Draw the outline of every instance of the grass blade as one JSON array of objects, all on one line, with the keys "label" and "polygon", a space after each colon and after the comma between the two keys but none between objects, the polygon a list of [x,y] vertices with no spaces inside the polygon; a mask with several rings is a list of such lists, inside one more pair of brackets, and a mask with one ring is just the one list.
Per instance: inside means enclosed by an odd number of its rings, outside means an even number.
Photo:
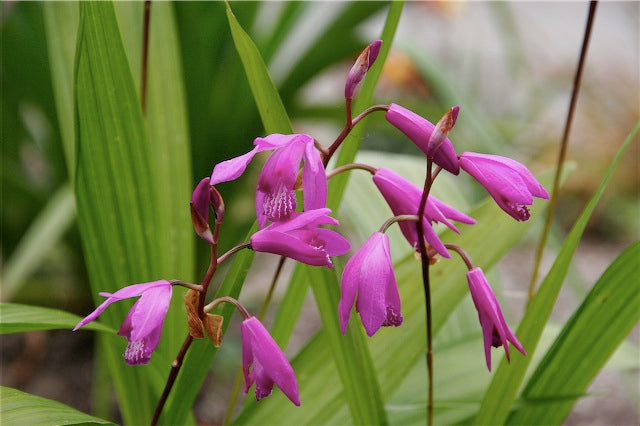
[{"label": "grass blade", "polygon": [[575,252],[588,221],[603,193],[606,186],[620,159],[633,140],[640,127],[638,123],[620,149],[606,173],[600,185],[571,230],[564,243],[553,265],[528,308],[516,334],[529,355],[525,357],[515,353],[510,366],[504,359],[500,364],[486,393],[475,419],[475,424],[504,424],[519,390],[532,356],[535,351],[544,326],[548,319]]}]

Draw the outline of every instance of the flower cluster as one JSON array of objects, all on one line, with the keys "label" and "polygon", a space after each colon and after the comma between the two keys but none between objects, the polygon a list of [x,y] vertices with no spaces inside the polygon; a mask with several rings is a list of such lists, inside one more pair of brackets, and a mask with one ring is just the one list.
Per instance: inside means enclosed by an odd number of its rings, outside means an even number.
[{"label": "flower cluster", "polygon": [[[481,269],[474,266],[461,248],[443,242],[433,227],[434,222],[442,224],[457,233],[461,233],[454,223],[473,225],[475,220],[428,193],[441,169],[458,176],[461,169],[483,185],[499,207],[517,220],[528,220],[533,197],[548,198],[547,192],[524,165],[506,157],[468,152],[458,155],[448,135],[456,123],[460,110],[458,106],[451,108],[435,125],[419,115],[395,103],[370,108],[354,119],[351,115],[351,102],[357,89],[378,56],[382,42],[378,39],[364,50],[348,74],[344,90],[347,114],[346,128],[328,149],[307,134],[273,134],[255,139],[252,151],[215,165],[210,176],[201,180],[193,191],[191,202],[192,220],[196,234],[211,247],[211,261],[201,284],[162,280],[131,285],[113,293],[100,293],[106,300],[77,324],[75,330],[96,319],[113,302],[139,296],[117,332],[129,340],[124,355],[128,365],[147,364],[160,340],[162,326],[169,307],[174,284],[190,288],[185,298],[189,327],[188,339],[208,337],[218,346],[222,333],[222,317],[208,313],[220,303],[232,303],[242,313],[242,368],[246,382],[245,393],[255,384],[256,400],[270,395],[274,384],[296,405],[301,405],[295,372],[280,348],[257,318],[249,314],[237,300],[224,296],[206,304],[207,289],[219,265],[237,251],[245,248],[286,257],[309,265],[333,268],[332,257],[345,255],[350,249],[350,243],[334,229],[339,223],[326,206],[328,191],[326,166],[332,155],[354,126],[365,116],[383,109],[387,121],[410,139],[426,155],[427,183],[422,189],[390,169],[353,164],[347,168],[363,168],[371,173],[373,182],[387,203],[393,215],[346,263],[341,279],[341,298],[337,307],[342,334],[347,333],[353,306],[359,315],[367,335],[372,336],[383,326],[400,326],[403,322],[400,294],[397,286],[386,229],[396,222],[410,246],[429,264],[438,257],[451,258],[450,250],[459,253],[469,268],[467,276],[470,293],[477,310],[483,334],[487,367],[491,369],[490,348],[502,346],[509,359],[508,341],[525,355],[525,350],[507,324],[498,302]],[[224,216],[224,201],[216,185],[236,179],[242,175],[255,155],[264,151],[272,151],[261,169],[255,189],[255,211],[258,228],[248,241],[217,257],[218,237]],[[438,166],[432,175],[432,164]],[[174,362],[174,369],[182,362]]]}]

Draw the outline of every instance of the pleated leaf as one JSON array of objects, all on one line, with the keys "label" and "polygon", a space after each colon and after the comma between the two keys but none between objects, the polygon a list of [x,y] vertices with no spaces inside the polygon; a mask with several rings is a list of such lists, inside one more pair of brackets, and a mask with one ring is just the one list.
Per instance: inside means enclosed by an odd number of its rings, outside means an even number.
[{"label": "pleated leaf", "polygon": [[[80,23],[76,54],[75,85],[77,154],[76,195],[79,228],[92,288],[97,303],[104,299],[97,297],[99,291],[111,292],[130,284],[161,279],[163,253],[170,229],[162,229],[159,215],[163,214],[155,187],[157,177],[145,124],[120,34],[113,6],[111,2],[82,2],[80,6]],[[117,391],[123,418],[126,423],[149,423],[163,380],[157,373],[163,341],[153,357],[150,366],[128,367],[122,358],[126,340],[119,338],[110,338],[106,357],[112,379]],[[114,329],[122,322],[131,303],[122,301],[111,305],[100,318]],[[165,323],[165,330],[173,325]]]},{"label": "pleated leaf", "polygon": [[[71,331],[82,318],[78,316],[64,311],[49,308],[11,303],[0,303],[0,334],[7,334],[41,330],[67,329]],[[115,333],[114,329],[103,325],[94,321],[86,326],[87,329]]]},{"label": "pleated leaf", "polygon": [[0,400],[2,400],[2,404],[0,404],[0,417],[4,426],[40,425],[66,425],[89,424],[113,424],[111,422],[88,415],[59,402],[29,394],[12,388],[0,386]]},{"label": "pleated leaf", "polygon": [[528,382],[522,394],[522,407],[508,418],[508,424],[560,424],[569,413],[578,398],[584,395],[588,386],[616,349],[640,319],[640,263],[640,242],[636,242],[629,247],[608,267],[564,328]]},{"label": "pleated leaf", "polygon": [[520,388],[530,362],[532,355],[535,351],[544,326],[548,319],[571,262],[586,226],[612,175],[620,159],[628,147],[640,128],[639,122],[620,149],[607,171],[600,185],[579,217],[566,239],[551,269],[543,281],[538,291],[532,300],[516,332],[521,343],[530,356],[525,357],[517,353],[513,354],[510,365],[504,359],[500,364],[490,385],[474,421],[478,424],[501,424],[505,423]]}]

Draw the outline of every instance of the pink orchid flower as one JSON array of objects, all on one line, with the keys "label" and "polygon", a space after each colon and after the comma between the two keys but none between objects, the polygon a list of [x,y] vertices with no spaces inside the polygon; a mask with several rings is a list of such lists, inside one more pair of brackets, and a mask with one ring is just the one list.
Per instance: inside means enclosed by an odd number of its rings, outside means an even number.
[{"label": "pink orchid flower", "polygon": [[255,393],[256,399],[259,400],[270,395],[275,383],[280,389],[296,406],[300,405],[297,381],[292,367],[282,351],[259,320],[254,317],[249,317],[242,322],[241,327],[243,372],[245,379],[245,392],[246,394],[252,385],[256,384]]},{"label": "pink orchid flower", "polygon": [[104,292],[98,293],[107,299],[92,312],[78,323],[73,330],[77,330],[88,323],[95,320],[108,306],[114,302],[128,298],[142,296],[135,303],[127,315],[117,335],[126,337],[129,343],[124,354],[126,362],[130,365],[147,364],[160,339],[164,319],[168,310],[172,294],[172,286],[170,282],[165,280],[131,285],[123,288],[112,294]]},{"label": "pink orchid flower", "polygon": [[315,147],[315,141],[311,136],[304,134],[294,134],[288,135],[272,134],[263,138],[255,138],[254,143],[255,147],[252,151],[232,159],[221,162],[214,167],[210,180],[211,185],[237,179],[245,170],[252,158],[259,152],[267,150],[275,150],[265,164],[258,179],[256,198],[256,214],[260,230],[266,226],[267,221],[278,222],[287,220],[295,211],[297,205],[295,193],[297,179],[301,161],[305,159],[302,171],[302,185],[304,192],[304,209],[309,210],[322,208],[326,207],[327,191],[327,183],[325,171],[319,151]]},{"label": "pink orchid flower", "polygon": [[388,235],[377,231],[369,239],[347,263],[343,272],[341,282],[341,297],[338,308],[342,333],[346,334],[346,328],[349,321],[352,305],[356,302],[356,310],[359,314],[367,335],[372,336],[383,326],[398,326],[402,324],[403,318],[401,314],[400,299],[391,259]]},{"label": "pink orchid flower", "polygon": [[338,256],[346,253],[350,247],[349,242],[337,232],[330,229],[318,227],[322,225],[338,225],[339,221],[328,216],[331,211],[328,207],[294,214],[288,221],[275,223],[253,234],[250,239],[251,246],[255,251],[272,253],[288,257],[309,265],[334,267],[329,256]]}]

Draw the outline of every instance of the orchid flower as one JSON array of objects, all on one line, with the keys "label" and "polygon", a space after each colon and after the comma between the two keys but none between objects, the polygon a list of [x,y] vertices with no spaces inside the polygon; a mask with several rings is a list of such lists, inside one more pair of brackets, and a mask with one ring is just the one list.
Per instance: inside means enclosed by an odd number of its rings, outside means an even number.
[{"label": "orchid flower", "polygon": [[459,164],[457,156],[452,144],[447,135],[449,131],[455,123],[459,110],[457,106],[451,108],[439,122],[437,126],[427,120],[419,115],[397,104],[390,104],[385,116],[388,122],[390,123],[402,132],[431,159],[439,166],[455,175],[459,174]]},{"label": "orchid flower", "polygon": [[[422,189],[389,169],[379,168],[373,176],[373,180],[395,215],[413,215],[417,214],[422,194]],[[429,195],[425,207],[423,224],[425,239],[439,254],[446,258],[451,257],[431,225],[434,222],[442,223],[458,234],[458,230],[448,219],[467,224],[476,224],[475,220],[450,206],[433,196]],[[398,223],[404,236],[412,246],[419,250],[418,238],[415,222],[403,221]]]},{"label": "orchid flower", "polygon": [[219,163],[214,167],[210,180],[211,185],[237,179],[245,170],[252,158],[259,152],[267,150],[275,150],[265,164],[258,179],[256,195],[256,212],[259,228],[263,229],[266,225],[267,221],[276,222],[288,220],[295,211],[297,205],[295,192],[300,163],[304,158],[304,164],[302,170],[302,185],[304,192],[304,210],[311,210],[326,207],[327,191],[327,183],[325,171],[320,154],[315,147],[315,141],[311,136],[304,134],[294,134],[288,135],[272,134],[263,138],[256,138],[254,142],[255,148],[246,154]]},{"label": "orchid flower", "polygon": [[338,256],[346,253],[350,247],[349,242],[334,230],[318,227],[322,225],[338,225],[339,221],[328,216],[331,210],[326,208],[294,213],[288,221],[275,223],[253,234],[250,239],[251,247],[256,251],[277,254],[311,265],[333,267],[330,256]]},{"label": "orchid flower", "polygon": [[491,371],[491,346],[496,347],[503,346],[508,361],[510,358],[508,342],[511,342],[523,355],[527,355],[517,338],[508,326],[496,297],[488,283],[481,268],[475,267],[468,271],[467,276],[471,296],[478,313],[479,319],[483,333],[486,362],[489,371]]},{"label": "orchid flower", "polygon": [[253,316],[244,320],[241,325],[243,371],[245,379],[245,394],[255,382],[256,386],[255,391],[256,399],[259,400],[270,395],[274,384],[278,385],[280,389],[296,406],[300,405],[297,381],[293,369],[280,348],[259,320]]},{"label": "orchid flower", "polygon": [[381,232],[376,232],[369,239],[347,263],[343,272],[341,282],[341,297],[338,307],[341,329],[344,335],[349,321],[352,305],[356,302],[356,308],[368,336],[373,336],[381,326],[398,326],[402,324],[403,320],[400,307],[400,300],[392,263],[388,236]]},{"label": "orchid flower", "polygon": [[460,157],[460,166],[483,186],[494,199],[500,208],[519,221],[527,221],[530,217],[530,211],[525,207],[533,204],[533,197],[548,199],[549,195],[542,185],[524,165],[507,157],[469,152],[465,152]]},{"label": "orchid flower", "polygon": [[127,315],[117,334],[127,338],[129,343],[124,354],[126,362],[130,365],[147,364],[160,339],[164,319],[168,310],[172,294],[172,286],[170,282],[165,280],[131,285],[123,288],[112,294],[104,292],[98,294],[108,298],[91,313],[80,321],[75,327],[74,331],[94,320],[112,303],[123,299],[140,296]]}]

